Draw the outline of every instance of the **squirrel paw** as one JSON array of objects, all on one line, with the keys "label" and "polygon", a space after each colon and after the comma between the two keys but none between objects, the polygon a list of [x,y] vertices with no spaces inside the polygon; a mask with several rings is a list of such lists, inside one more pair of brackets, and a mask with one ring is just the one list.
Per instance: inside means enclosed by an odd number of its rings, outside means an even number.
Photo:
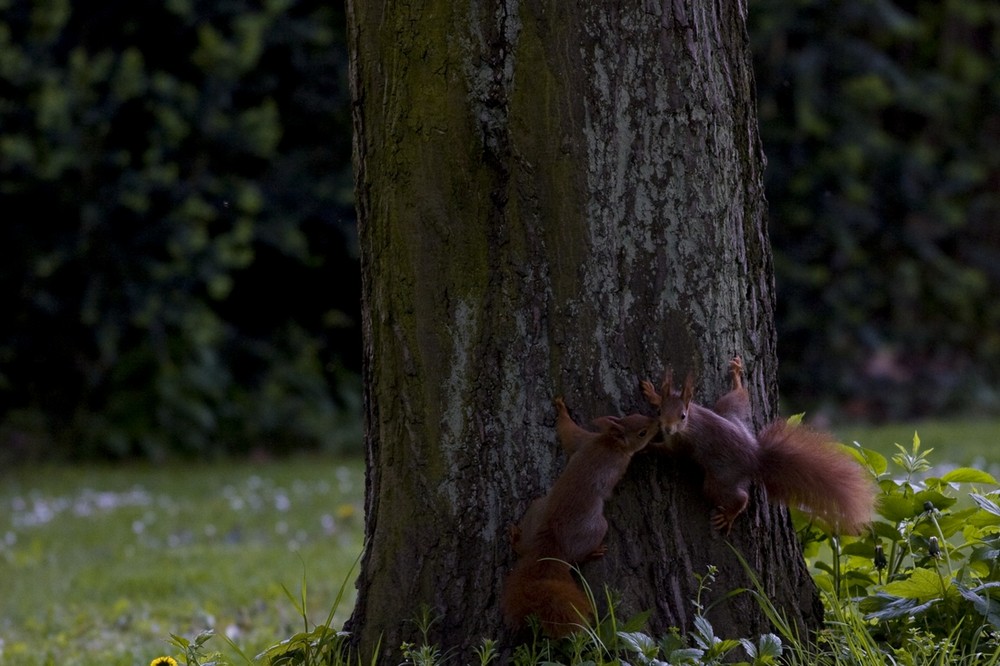
[{"label": "squirrel paw", "polygon": [[712,511],[711,518],[711,524],[713,528],[725,535],[729,535],[736,517],[735,515],[728,515],[721,506],[716,508]]},{"label": "squirrel paw", "polygon": [[602,543],[593,551],[587,556],[586,560],[592,560],[599,559],[605,556],[607,552],[607,548],[606,544]]},{"label": "squirrel paw", "polygon": [[643,395],[651,405],[658,407],[661,405],[662,399],[660,395],[656,390],[652,383],[648,380],[643,380],[641,383],[641,387]]},{"label": "squirrel paw", "polygon": [[741,378],[744,370],[742,359],[739,355],[735,355],[730,361],[729,366],[729,370],[732,380],[734,390],[742,388]]}]

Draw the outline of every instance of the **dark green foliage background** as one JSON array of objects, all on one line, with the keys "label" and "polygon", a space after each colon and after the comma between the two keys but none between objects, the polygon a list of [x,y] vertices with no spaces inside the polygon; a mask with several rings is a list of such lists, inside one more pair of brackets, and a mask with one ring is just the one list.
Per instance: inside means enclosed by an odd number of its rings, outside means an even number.
[{"label": "dark green foliage background", "polygon": [[756,0],[750,4],[759,96],[761,131],[768,159],[767,182],[779,301],[778,322],[782,396],[798,408],[822,402],[838,405],[845,415],[877,419],[995,407],[1000,354],[1000,112],[1000,4],[986,0],[899,1],[872,0],[814,1]]},{"label": "dark green foliage background", "polygon": [[[357,375],[360,359],[359,280],[350,177],[350,128],[343,4],[309,0],[120,2],[0,0],[0,312],[0,461],[43,457],[159,457],[360,446]],[[779,295],[779,351],[783,397],[796,409],[834,405],[840,414],[877,419],[995,405],[1000,349],[1000,105],[1000,5],[984,0],[930,2],[755,0],[750,5]]]},{"label": "dark green foliage background", "polygon": [[345,423],[356,422],[355,391],[349,390],[358,362],[358,267],[354,243],[343,7],[334,3],[284,0],[195,3],[183,0],[115,2],[5,1],[0,22],[0,189],[4,209],[0,235],[0,307],[6,324],[0,330],[0,398],[4,412],[3,445],[7,458],[43,455],[161,457],[170,452],[198,454],[341,445]]}]

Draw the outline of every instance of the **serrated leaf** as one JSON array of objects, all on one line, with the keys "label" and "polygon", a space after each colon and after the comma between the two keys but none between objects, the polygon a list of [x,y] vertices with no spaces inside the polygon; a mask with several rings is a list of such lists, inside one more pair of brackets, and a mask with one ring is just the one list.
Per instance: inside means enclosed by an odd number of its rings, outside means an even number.
[{"label": "serrated leaf", "polygon": [[914,568],[908,578],[887,583],[882,589],[886,593],[898,597],[922,601],[942,596],[942,580],[938,572],[923,568]]},{"label": "serrated leaf", "polygon": [[859,610],[866,613],[865,620],[888,620],[915,616],[937,603],[940,599],[934,599],[921,605],[914,599],[895,597],[881,592],[873,596],[862,599],[858,604]]},{"label": "serrated leaf", "polygon": [[618,633],[618,637],[625,645],[627,649],[644,655],[657,649],[657,645],[654,639],[644,633],[638,632],[630,632],[622,631]]},{"label": "serrated leaf", "polygon": [[885,521],[876,521],[871,524],[871,529],[876,537],[883,538],[890,542],[896,541],[899,537],[899,532],[896,526]]},{"label": "serrated leaf", "polygon": [[864,448],[855,441],[853,446],[843,446],[855,458],[864,465],[869,467],[878,475],[885,473],[888,467],[888,462],[886,457],[878,452],[870,449]]},{"label": "serrated leaf", "polygon": [[912,499],[903,497],[899,495],[886,495],[881,498],[878,507],[878,513],[890,521],[896,523],[911,518],[920,511],[915,512]]},{"label": "serrated leaf", "polygon": [[956,498],[947,496],[935,490],[925,490],[915,494],[913,501],[917,514],[926,510],[925,506],[927,502],[930,502],[934,508],[940,511],[949,508],[957,502]]},{"label": "serrated leaf", "polygon": [[673,664],[680,663],[700,663],[701,659],[704,655],[704,651],[696,648],[682,648],[671,652],[668,657],[668,662]]},{"label": "serrated leaf", "polygon": [[713,647],[712,653],[719,655],[723,655],[740,646],[740,641],[737,639],[717,639]]},{"label": "serrated leaf", "polygon": [[763,658],[771,657],[776,659],[782,655],[783,651],[783,645],[780,637],[772,633],[768,633],[761,635],[758,641],[758,657]]},{"label": "serrated leaf", "polygon": [[986,484],[998,485],[998,483],[992,475],[985,471],[967,467],[961,467],[942,475],[941,480],[947,483],[963,483]]},{"label": "serrated leaf", "polygon": [[695,632],[695,638],[699,640],[700,646],[706,649],[712,646],[715,641],[714,629],[709,621],[703,615],[696,615],[693,621]]}]

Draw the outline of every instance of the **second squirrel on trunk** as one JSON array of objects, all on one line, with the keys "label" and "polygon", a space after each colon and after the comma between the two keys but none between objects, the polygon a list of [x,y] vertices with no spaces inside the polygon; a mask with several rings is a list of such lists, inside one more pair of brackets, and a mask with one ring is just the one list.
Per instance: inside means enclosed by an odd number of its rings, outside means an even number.
[{"label": "second squirrel on trunk", "polygon": [[569,634],[592,617],[589,600],[572,575],[570,567],[586,560],[603,556],[606,550],[603,544],[608,524],[603,512],[605,502],[623,476],[633,455],[644,447],[658,432],[656,419],[637,414],[621,417],[603,417],[593,422],[601,431],[591,432],[579,427],[569,415],[561,398],[557,398],[557,431],[561,445],[569,456],[566,466],[547,494],[534,500],[520,522],[510,533],[511,543],[519,559],[505,581],[501,599],[502,610],[509,625],[516,628],[522,626],[527,615],[536,615],[546,635],[557,638]]},{"label": "second squirrel on trunk", "polygon": [[831,435],[778,419],[767,425],[757,434],[753,434],[749,398],[742,382],[743,364],[737,355],[729,362],[733,389],[720,398],[711,410],[693,402],[693,377],[688,376],[679,394],[673,393],[672,374],[668,372],[659,394],[649,381],[642,381],[643,393],[652,405],[659,407],[660,426],[665,441],[662,447],[689,457],[704,470],[703,493],[713,506],[712,525],[728,534],[737,516],[747,507],[750,484],[755,481],[763,484],[770,500],[802,508],[844,533],[857,534],[872,519],[876,490],[873,481],[862,467],[838,446]]}]

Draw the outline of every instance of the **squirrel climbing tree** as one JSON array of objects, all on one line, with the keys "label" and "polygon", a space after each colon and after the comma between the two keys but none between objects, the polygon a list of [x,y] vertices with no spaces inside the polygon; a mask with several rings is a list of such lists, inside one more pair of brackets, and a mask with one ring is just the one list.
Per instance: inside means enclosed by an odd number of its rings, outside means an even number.
[{"label": "squirrel climbing tree", "polygon": [[[729,384],[719,361],[740,351],[751,370],[746,377],[757,427],[773,419],[776,400],[773,281],[744,3],[564,3],[551,0],[389,3],[348,1],[356,184],[363,291],[367,543],[353,616],[346,627],[364,652],[379,646],[388,664],[403,641],[417,639],[411,619],[423,603],[438,617],[427,638],[466,660],[481,637],[502,635],[501,586],[517,559],[506,530],[557,478],[565,462],[555,437],[552,398],[560,394],[582,415],[653,413],[636,382],[671,365],[697,371],[699,396],[720,396]],[[715,564],[719,593],[747,584],[741,565],[711,523],[693,463],[686,469],[661,456],[638,453],[606,505],[605,555],[581,565],[590,582],[619,590],[625,614],[650,609],[650,631],[690,625],[696,574]],[[807,625],[818,620],[816,597],[786,514],[751,488],[748,506],[727,537],[760,573],[767,593],[791,620]],[[745,596],[716,605],[712,623],[742,636],[761,632],[768,623]]]}]

